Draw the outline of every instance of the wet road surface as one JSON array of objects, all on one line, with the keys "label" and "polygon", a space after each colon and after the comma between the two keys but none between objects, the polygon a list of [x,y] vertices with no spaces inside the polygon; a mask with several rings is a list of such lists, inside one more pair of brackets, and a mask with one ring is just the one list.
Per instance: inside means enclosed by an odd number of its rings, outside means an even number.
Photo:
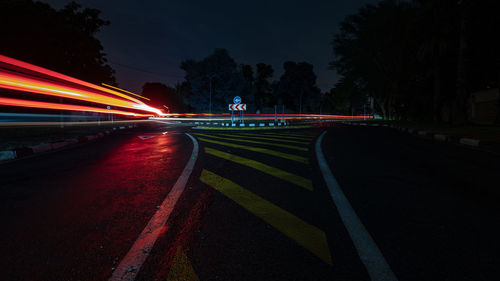
[{"label": "wet road surface", "polygon": [[[143,252],[144,260],[139,267],[126,268],[134,280],[374,280],[373,269],[381,265],[369,265],[360,255],[367,246],[354,239],[341,207],[334,201],[318,165],[315,146],[318,137],[326,130],[321,128],[283,131],[239,131],[169,130],[163,126],[155,130],[129,132],[63,151],[1,165],[0,178],[2,209],[2,264],[4,280],[108,280],[130,250],[152,217],[163,209],[162,204],[188,163],[194,144],[185,133],[192,135],[199,147],[194,168],[174,208],[151,249]],[[500,164],[498,157],[481,152],[408,136],[388,129],[339,126],[328,128],[321,145],[327,164],[357,216],[397,280],[497,280],[500,244],[496,242],[500,232],[496,222],[499,216],[497,183]]]},{"label": "wet road surface", "polygon": [[[184,166],[192,146],[184,135],[166,134],[153,132],[149,134],[124,133],[71,149],[10,163],[3,165],[0,174],[2,209],[2,256],[3,280],[106,280],[117,262],[128,250],[173,184]],[[151,137],[141,139],[142,134]]]}]

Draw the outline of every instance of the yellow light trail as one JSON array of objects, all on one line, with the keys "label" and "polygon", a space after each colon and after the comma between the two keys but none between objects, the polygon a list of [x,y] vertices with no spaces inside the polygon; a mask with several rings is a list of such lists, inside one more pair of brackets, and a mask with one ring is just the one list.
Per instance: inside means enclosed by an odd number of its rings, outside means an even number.
[{"label": "yellow light trail", "polygon": [[146,97],[139,95],[123,89],[104,83],[101,83],[101,85],[117,90],[133,95],[137,97],[145,99],[149,101],[150,101],[150,99]]},{"label": "yellow light trail", "polygon": [[[82,111],[106,113],[134,116],[150,116],[154,114],[162,116],[164,114],[160,109],[154,108],[131,96],[106,88],[102,87],[83,81],[40,67],[4,56],[0,55],[0,88],[43,95],[59,97],[101,104],[106,105],[108,109],[71,104],[56,103],[20,99],[2,98],[1,105],[28,107],[48,109],[79,110]],[[109,108],[111,106],[125,108],[136,110],[145,111],[150,114],[130,112],[122,110],[113,110]],[[52,77],[50,80],[31,73],[23,73],[27,70]],[[20,71],[19,68],[24,69]],[[86,88],[78,87],[82,86]]]}]

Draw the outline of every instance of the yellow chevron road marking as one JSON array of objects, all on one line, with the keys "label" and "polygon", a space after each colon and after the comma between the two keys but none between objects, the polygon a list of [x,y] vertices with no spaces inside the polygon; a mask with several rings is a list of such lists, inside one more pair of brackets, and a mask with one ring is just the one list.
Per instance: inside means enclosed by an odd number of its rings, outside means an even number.
[{"label": "yellow chevron road marking", "polygon": [[313,189],[311,180],[305,178],[270,166],[263,163],[246,158],[224,152],[214,149],[205,146],[205,152],[215,156],[221,158],[243,165],[250,167],[270,175],[286,181],[291,183],[305,188],[312,191]]},{"label": "yellow chevron road marking", "polygon": [[332,260],[325,233],[320,229],[304,221],[292,214],[284,210],[255,194],[247,190],[233,182],[207,170],[203,169],[200,178],[202,182],[217,190],[232,200],[260,218],[296,242],[328,264],[332,265]]},{"label": "yellow chevron road marking", "polygon": [[308,151],[308,147],[301,147],[290,145],[274,143],[265,142],[257,141],[242,139],[234,138],[220,137],[212,135],[206,134],[195,133],[194,135],[207,137],[231,141],[242,142],[264,145],[273,146],[291,149],[302,151]]},{"label": "yellow chevron road marking", "polygon": [[[296,133],[286,132],[281,133],[284,135],[290,136],[305,137],[313,138],[315,137],[307,133]],[[267,134],[271,134],[271,132],[264,132]]]},{"label": "yellow chevron road marking", "polygon": [[282,133],[274,132],[263,132],[263,134],[268,135],[277,135],[281,136],[292,137],[304,138],[311,139],[315,137],[308,134],[299,134],[283,132]]},{"label": "yellow chevron road marking", "polygon": [[286,139],[292,139],[306,141],[310,141],[311,139],[312,138],[304,137],[288,136],[281,134],[268,134],[262,133],[258,134],[254,133],[241,133],[241,135],[258,136],[262,137],[263,136],[279,138]]},{"label": "yellow chevron road marking", "polygon": [[208,139],[200,137],[198,137],[198,140],[215,144],[232,147],[242,149],[248,150],[261,153],[267,154],[278,157],[283,158],[302,163],[307,164],[308,164],[308,158],[281,152],[275,151],[268,149],[262,148],[243,145],[236,144]]},{"label": "yellow chevron road marking", "polygon": [[301,125],[289,126],[279,127],[275,126],[269,127],[217,127],[201,126],[197,125],[194,129],[207,130],[218,130],[245,131],[263,131],[261,130],[276,131],[292,129],[299,129],[314,128],[314,126],[310,125]]},{"label": "yellow chevron road marking", "polygon": [[175,255],[169,272],[167,277],[167,281],[200,281],[194,270],[188,258],[184,252],[181,246],[179,246]]},{"label": "yellow chevron road marking", "polygon": [[219,134],[217,135],[224,136],[240,138],[257,139],[276,141],[281,142],[293,143],[298,144],[307,145],[311,142],[302,141],[300,141],[285,139],[275,138],[270,136],[268,137],[247,136],[236,134],[230,135],[232,134]]}]

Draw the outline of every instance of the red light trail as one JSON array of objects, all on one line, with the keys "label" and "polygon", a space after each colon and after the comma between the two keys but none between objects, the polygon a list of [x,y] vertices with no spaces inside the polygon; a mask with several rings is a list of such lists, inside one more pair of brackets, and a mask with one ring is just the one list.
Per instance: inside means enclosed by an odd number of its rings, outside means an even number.
[{"label": "red light trail", "polygon": [[[99,86],[74,78],[40,67],[24,62],[4,56],[0,55],[0,65],[3,66],[0,70],[0,88],[49,96],[61,97],[70,99],[101,104],[106,106],[110,106],[147,112],[147,114],[132,112],[124,110],[118,110],[87,106],[72,105],[59,103],[41,102],[22,99],[0,98],[0,105],[48,109],[69,110],[104,113],[134,116],[142,116],[163,115],[163,112],[159,109],[151,107],[137,99],[117,91]],[[18,70],[14,67],[20,68],[45,75],[63,81],[57,82],[10,70]]]},{"label": "red light trail", "polygon": [[[145,98],[115,87],[105,84],[108,88],[96,85],[50,70],[5,56],[0,55],[0,88],[11,90],[21,93],[28,93],[51,97],[58,97],[76,101],[96,103],[105,106],[113,106],[119,109],[110,109],[85,105],[68,104],[45,101],[38,101],[21,98],[0,97],[0,105],[7,106],[46,109],[91,112],[139,117],[158,116],[164,116],[164,119],[195,120],[206,119],[225,120],[229,118],[230,113],[217,114],[197,113],[163,113],[160,109],[149,106],[136,98],[124,93],[128,93]],[[372,119],[373,116],[322,115],[317,114],[244,114],[250,119],[310,119]]]},{"label": "red light trail", "polygon": [[37,101],[17,99],[8,98],[0,97],[0,105],[25,107],[45,109],[54,109],[63,110],[80,111],[93,112],[111,114],[116,114],[130,116],[144,117],[151,116],[151,114],[141,114],[137,113],[118,110],[92,107],[76,105],[55,103]]}]

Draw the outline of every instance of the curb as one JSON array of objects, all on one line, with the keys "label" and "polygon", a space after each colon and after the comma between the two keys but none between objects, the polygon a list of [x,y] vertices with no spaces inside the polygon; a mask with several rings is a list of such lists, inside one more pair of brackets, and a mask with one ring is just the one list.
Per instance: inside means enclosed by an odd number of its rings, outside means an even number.
[{"label": "curb", "polygon": [[434,139],[438,141],[448,141],[449,137],[447,135],[441,134],[434,134]]},{"label": "curb", "polygon": [[[290,125],[286,123],[288,122],[264,122],[244,123],[240,123],[220,122],[194,122],[194,124],[198,126],[195,127],[225,127],[225,128],[229,127],[233,128],[244,127],[280,127]],[[200,126],[200,125],[204,125],[205,126]]]},{"label": "curb", "polygon": [[468,145],[471,146],[478,147],[480,143],[480,140],[468,138],[460,138],[459,141],[460,144]]},{"label": "curb", "polygon": [[93,135],[82,136],[77,138],[72,138],[60,141],[57,141],[49,143],[43,143],[36,145],[25,147],[20,147],[10,150],[0,151],[0,162],[17,159],[41,153],[57,150],[74,144],[83,143],[95,140],[109,135],[113,132],[118,130],[122,130],[128,128],[134,128],[138,125],[130,125],[128,126],[113,127],[111,131],[109,130]]},{"label": "curb", "polygon": [[199,130],[278,130],[295,129],[299,129],[312,128],[315,126],[305,125],[295,125],[291,126],[279,126],[281,127],[276,126],[272,127],[266,126],[261,126],[231,127],[225,127],[205,126],[197,126],[192,128],[192,129]]},{"label": "curb", "polygon": [[0,161],[7,160],[15,159],[16,157],[16,151],[0,151]]},{"label": "curb", "polygon": [[416,128],[400,127],[394,125],[382,124],[384,125],[376,124],[371,124],[351,122],[342,122],[343,124],[352,125],[356,125],[376,127],[380,126],[381,127],[388,127],[397,130],[401,132],[406,132],[411,134],[415,134],[418,136],[435,140],[435,141],[452,143],[461,145],[478,148],[484,148],[490,150],[490,146],[487,146],[485,142],[478,139],[466,138],[460,138],[454,137],[439,133],[434,133],[430,131],[420,130],[414,129]]}]

